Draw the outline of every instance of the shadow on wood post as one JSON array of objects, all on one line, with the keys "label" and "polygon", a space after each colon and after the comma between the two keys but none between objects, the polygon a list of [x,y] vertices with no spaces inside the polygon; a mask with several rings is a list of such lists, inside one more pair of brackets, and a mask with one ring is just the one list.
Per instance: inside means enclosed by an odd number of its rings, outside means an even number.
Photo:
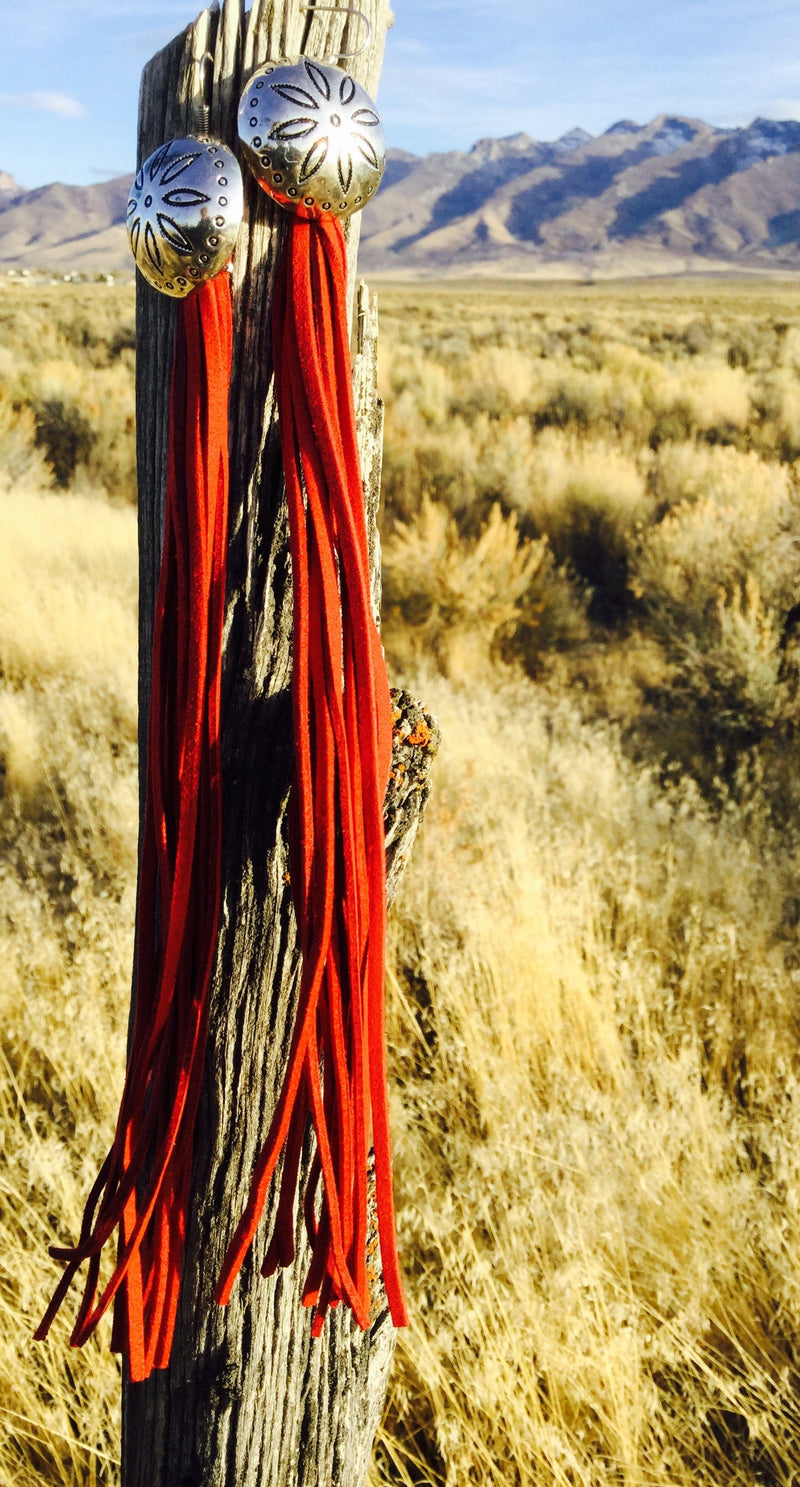
[{"label": "shadow on wood post", "polygon": [[[297,1263],[266,1281],[258,1269],[275,1210],[270,1206],[227,1309],[217,1307],[212,1294],[228,1240],[243,1209],[255,1161],[282,1082],[298,985],[298,951],[286,871],[286,809],[292,766],[290,682],[291,602],[288,536],[269,346],[269,307],[282,234],[280,213],[245,172],[245,221],[238,243],[233,280],[236,334],[231,399],[231,488],[222,716],[224,813],[223,903],[211,999],[209,1043],[196,1137],[188,1238],[178,1321],[170,1368],[123,1390],[123,1487],[363,1487],[384,1398],[395,1335],[379,1290],[371,1331],[361,1334],[343,1307],[328,1315],[322,1340],[310,1338],[310,1316],[299,1299],[309,1255],[299,1224]],[[329,14],[308,16],[299,0],[264,0],[246,14],[240,0],[209,8],[147,65],[141,82],[138,161],[168,138],[203,131],[203,55],[214,57],[209,131],[235,148],[238,98],[251,72],[267,59],[306,52],[331,57],[354,46],[356,21]],[[137,434],[140,550],[140,746],[145,761],[154,597],[160,556],[175,305],[138,280]],[[395,784],[386,803],[390,890],[395,888],[427,799],[429,767],[439,735],[432,719],[420,730],[421,706],[404,693],[395,693]],[[358,292],[354,383],[369,525],[375,604],[379,603],[378,503],[383,419],[376,386],[376,311],[363,285]],[[385,0],[360,0],[375,33],[372,48],[347,67],[375,95],[391,13]],[[350,282],[354,284],[359,218],[347,224]]]}]

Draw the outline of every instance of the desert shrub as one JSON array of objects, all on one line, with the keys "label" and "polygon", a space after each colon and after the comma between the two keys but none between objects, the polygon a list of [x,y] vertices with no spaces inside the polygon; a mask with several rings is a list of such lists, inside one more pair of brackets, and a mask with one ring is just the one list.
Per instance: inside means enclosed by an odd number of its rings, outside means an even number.
[{"label": "desert shrub", "polygon": [[87,464],[96,439],[91,424],[77,401],[51,397],[34,401],[33,408],[37,429],[37,444],[42,448],[51,467],[56,484],[63,488],[71,483],[79,466]]},{"label": "desert shrub", "polygon": [[129,374],[120,366],[97,369],[90,377],[71,363],[49,362],[37,369],[35,381],[36,391],[31,393],[31,406],[37,422],[37,439],[53,470],[56,483],[64,489],[78,481],[106,490],[111,495],[134,500],[136,493],[134,418]]},{"label": "desert shrub", "polygon": [[800,578],[798,536],[800,505],[785,479],[767,479],[744,488],[740,497],[722,489],[717,500],[711,495],[699,499],[682,501],[642,535],[636,566],[636,585],[654,615],[673,614],[682,628],[688,625],[701,631],[721,589],[734,584],[742,585],[748,576],[756,577],[769,604],[787,612],[797,595]]},{"label": "desert shrub", "polygon": [[593,591],[591,613],[604,621],[618,616],[629,600],[628,576],[629,552],[633,535],[653,509],[644,474],[633,459],[603,440],[578,440],[550,431],[538,440],[531,461],[531,480],[524,507],[525,517],[533,529],[547,536],[557,561],[568,564]]},{"label": "desert shrub", "polygon": [[397,524],[385,545],[383,553],[385,638],[393,663],[405,672],[425,655],[433,656],[443,674],[476,675],[485,669],[499,641],[516,627],[518,604],[542,564],[546,542],[520,544],[514,516],[505,519],[496,505],[480,535],[468,547],[460,540],[457,526],[444,507],[425,499],[414,523]]},{"label": "desert shrub", "polygon": [[749,381],[743,369],[730,367],[717,359],[695,357],[688,366],[682,365],[674,378],[680,389],[680,401],[689,407],[693,426],[707,437],[714,436],[722,440],[727,434],[744,429],[751,417]]},{"label": "desert shrub", "polygon": [[[41,479],[63,489],[89,486],[130,502],[136,499],[134,412],[134,338],[131,288],[116,291],[105,285],[53,290],[33,287],[25,289],[7,285],[0,296],[0,394],[9,400],[19,419],[23,443],[33,419]],[[51,476],[44,470],[43,462],[50,466]]]},{"label": "desert shrub", "polygon": [[713,446],[690,441],[665,445],[658,453],[651,468],[649,482],[656,504],[662,511],[682,503],[710,497],[720,506],[737,505],[773,509],[788,499],[790,490],[790,470],[784,465],[765,461],[754,451],[743,452],[723,445]]},{"label": "desert shrub", "polygon": [[735,368],[716,359],[698,357],[689,364],[674,368],[659,384],[653,402],[654,421],[650,438],[651,448],[658,449],[667,443],[685,439],[698,434],[711,443],[746,443],[745,433],[751,417],[750,383],[742,367]]},{"label": "desert shrub", "polygon": [[35,418],[30,408],[16,405],[0,384],[0,487],[11,488],[21,485],[32,487],[42,487],[50,484],[52,476],[40,451],[37,447],[37,430]]},{"label": "desert shrub", "polygon": [[534,395],[538,369],[532,357],[514,346],[489,345],[478,355],[473,355],[461,369],[461,378],[467,381],[483,410],[501,417],[529,406]]},{"label": "desert shrub", "polygon": [[614,425],[625,414],[620,412],[620,402],[610,376],[601,371],[588,370],[568,363],[563,369],[557,362],[553,364],[543,363],[532,403],[532,416],[536,429],[550,428],[571,429],[579,433],[603,427],[607,423]]},{"label": "desert shrub", "polygon": [[777,446],[785,459],[793,460],[800,456],[800,379],[794,369],[779,366],[761,382],[759,389],[759,411],[764,425],[774,425]]},{"label": "desert shrub", "polygon": [[84,482],[117,498],[135,503],[137,491],[134,408],[132,398],[131,368],[119,363],[99,370],[94,378],[89,416],[91,420],[93,440],[88,456],[76,473]]},{"label": "desert shrub", "polygon": [[[785,476],[754,464],[754,457],[740,457],[699,466],[698,487],[714,489],[716,494],[682,502],[645,533],[637,556],[633,584],[672,666],[668,690],[658,690],[650,700],[656,711],[679,712],[683,729],[693,720],[695,766],[703,760],[719,769],[718,744],[725,747],[728,773],[734,768],[738,752],[776,729],[793,733],[797,709],[794,677],[788,674],[783,644],[783,625],[800,592],[800,508]],[[735,480],[737,465],[749,479]]]},{"label": "desert shrub", "polygon": [[[423,495],[467,516],[479,497],[480,485],[478,474],[480,423],[470,426],[458,417],[448,422],[446,440],[442,426],[418,430],[412,403],[408,408],[407,419],[408,438],[401,437],[386,448],[383,471],[384,517],[386,523],[392,518],[406,520],[418,513]],[[397,430],[403,430],[404,409],[401,403],[395,414]]]},{"label": "desert shrub", "polygon": [[552,667],[555,657],[562,654],[571,655],[585,650],[592,634],[589,613],[594,591],[580,583],[573,571],[555,561],[550,547],[546,544],[540,563],[517,603],[515,616],[502,635],[496,656],[505,663],[519,664],[529,677],[540,678]]}]

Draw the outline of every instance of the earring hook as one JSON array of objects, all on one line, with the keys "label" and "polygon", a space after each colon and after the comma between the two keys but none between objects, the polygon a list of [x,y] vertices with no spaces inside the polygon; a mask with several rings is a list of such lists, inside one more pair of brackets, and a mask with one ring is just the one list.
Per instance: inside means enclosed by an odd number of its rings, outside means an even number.
[{"label": "earring hook", "polygon": [[314,5],[301,5],[301,12],[312,15],[323,12],[358,16],[364,23],[367,29],[366,37],[362,45],[354,50],[335,54],[341,59],[353,59],[363,54],[372,45],[373,31],[372,23],[363,11],[353,6],[325,5]]},{"label": "earring hook", "polygon": [[202,68],[202,87],[203,99],[202,103],[203,119],[203,132],[208,135],[210,125],[211,94],[213,87],[213,72],[209,84],[209,63],[213,69],[215,59],[211,51],[206,51],[201,57],[193,59],[192,65]]}]

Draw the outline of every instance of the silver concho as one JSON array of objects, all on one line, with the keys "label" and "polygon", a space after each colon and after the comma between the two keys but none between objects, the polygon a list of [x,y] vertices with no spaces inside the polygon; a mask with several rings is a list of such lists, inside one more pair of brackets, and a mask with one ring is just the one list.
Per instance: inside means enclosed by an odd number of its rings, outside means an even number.
[{"label": "silver concho", "polygon": [[130,245],[139,270],[152,286],[171,297],[184,298],[198,285],[215,277],[226,266],[234,247],[243,210],[243,187],[240,166],[228,147],[209,139],[187,137],[170,141],[151,154],[138,171],[127,205],[127,226]]},{"label": "silver concho", "polygon": [[253,76],[242,96],[238,117],[239,134],[245,156],[261,186],[282,206],[310,219],[330,214],[343,218],[361,209],[377,190],[385,166],[385,142],[382,124],[371,97],[349,74],[334,66],[304,58],[294,63],[270,63]]}]

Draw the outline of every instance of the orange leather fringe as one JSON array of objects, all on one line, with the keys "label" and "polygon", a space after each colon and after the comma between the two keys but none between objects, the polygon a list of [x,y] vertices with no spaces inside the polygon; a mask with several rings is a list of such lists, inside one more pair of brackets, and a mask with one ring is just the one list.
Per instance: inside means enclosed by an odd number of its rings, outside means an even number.
[{"label": "orange leather fringe", "polygon": [[[221,857],[220,683],[228,502],[228,406],[232,351],[232,312],[229,276],[225,273],[190,294],[179,306],[173,372],[163,548],[155,610],[145,812],[137,910],[135,1014],[127,1071],[114,1141],[88,1199],[77,1244],[49,1250],[66,1268],[35,1337],[44,1338],[81,1264],[89,1262],[83,1294],[70,1342],[82,1345],[114,1300],[113,1346],[127,1355],[131,1378],[137,1382],[168,1363],[174,1331],[186,1229],[194,1129],[205,1053],[209,990],[220,907]],[[118,1230],[115,1269],[98,1297],[101,1251]]]},{"label": "orange leather fringe", "polygon": [[304,1303],[316,1308],[311,1332],[319,1335],[328,1308],[345,1301],[362,1328],[369,1327],[370,1305],[366,1265],[368,1206],[367,1165],[371,1133],[375,1151],[376,1199],[384,1285],[395,1326],[407,1321],[396,1247],[384,1027],[386,906],[383,804],[391,757],[392,711],[381,644],[371,604],[366,524],[357,446],[346,310],[346,253],[338,220],[306,221],[291,217],[274,297],[272,336],[290,529],[294,614],[292,683],[295,759],[290,814],[291,883],[302,953],[302,975],[288,1067],[266,1141],[258,1159],[248,1202],[227,1253],[216,1295],[225,1305],[261,1217],[272,1177],[283,1153],[277,1217],[262,1269],[266,1276],[295,1259],[295,1191],[309,1116],[317,1145],[303,1204],[312,1257],[304,1288]]}]

